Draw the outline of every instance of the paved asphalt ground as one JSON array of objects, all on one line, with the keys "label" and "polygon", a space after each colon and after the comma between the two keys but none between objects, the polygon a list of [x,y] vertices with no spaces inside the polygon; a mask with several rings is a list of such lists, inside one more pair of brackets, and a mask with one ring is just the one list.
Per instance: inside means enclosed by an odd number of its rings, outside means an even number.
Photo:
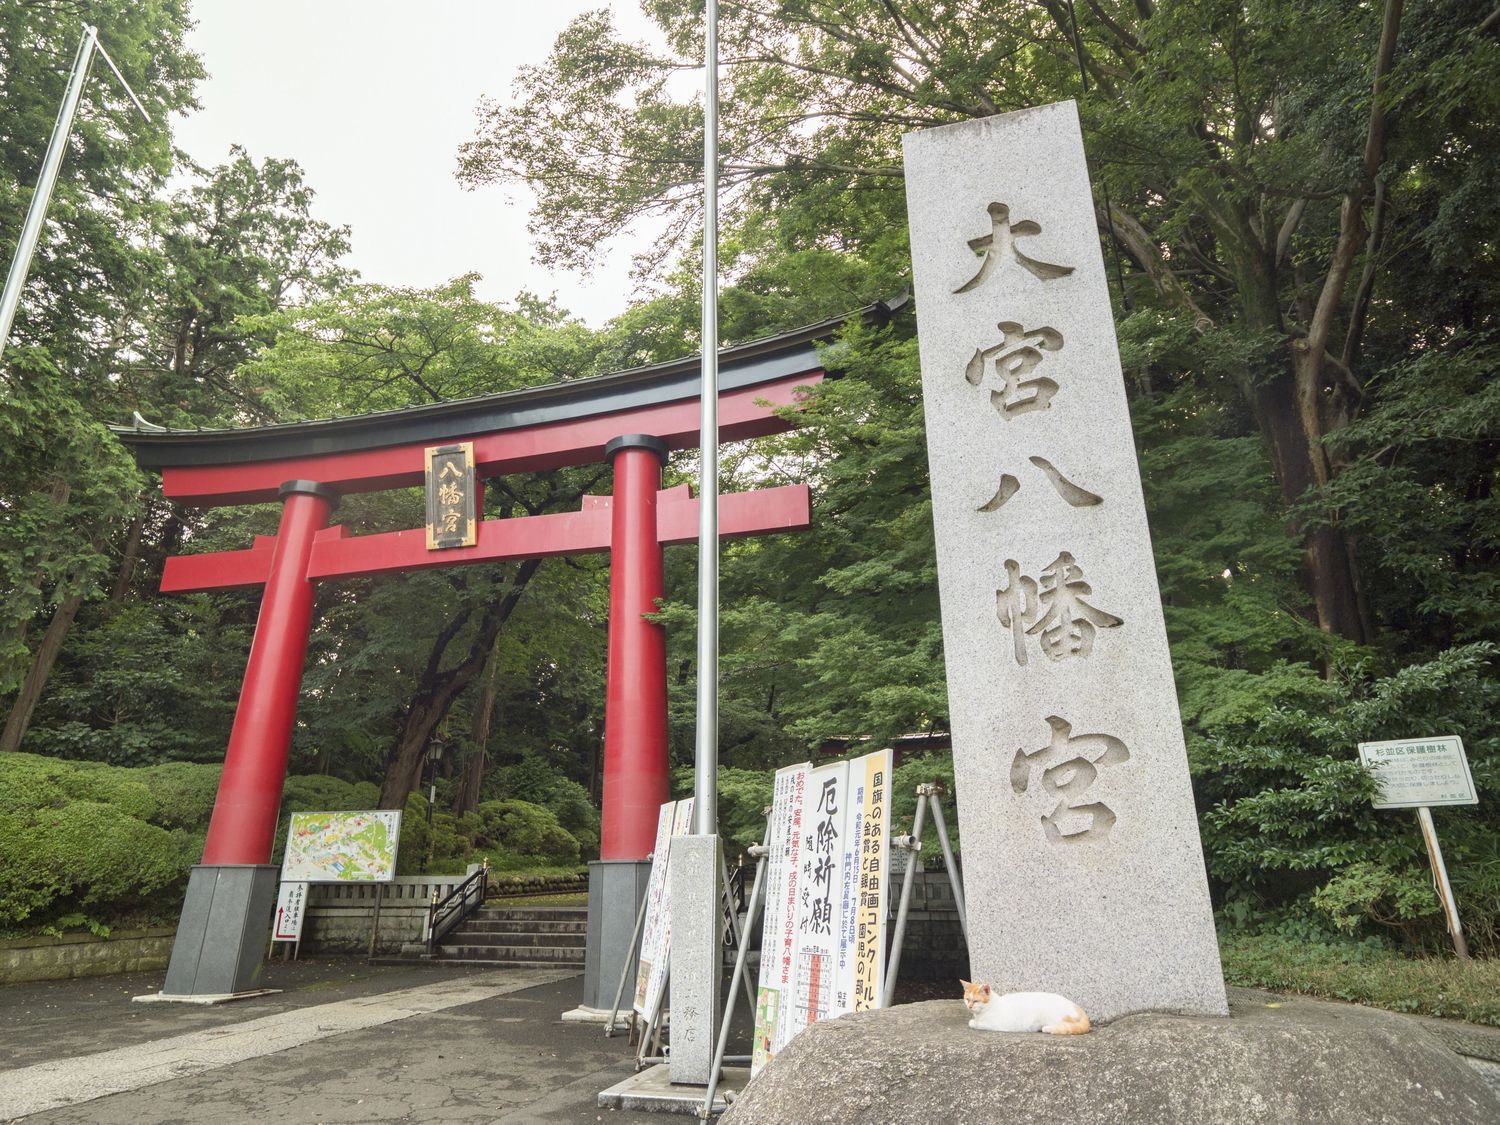
[{"label": "paved asphalt ground", "polygon": [[29,1125],[255,1122],[259,1125],[386,1122],[552,1123],[694,1119],[596,1108],[598,1092],[633,1074],[633,1051],[622,1032],[607,1040],[600,1025],[562,1022],[560,1015],[578,1003],[582,977],[562,971],[372,966],[350,960],[268,964],[263,985],[285,989],[274,995],[215,1006],[131,1003],[131,996],[159,991],[162,972],[0,987],[0,1122],[23,1120]]},{"label": "paved asphalt ground", "polygon": [[[215,1006],[131,1003],[131,997],[159,991],[164,974],[156,972],[0,987],[0,1123],[23,1121],[28,1125],[203,1125],[238,1122],[275,1125],[423,1122],[585,1123],[695,1120],[689,1117],[598,1109],[597,1094],[633,1073],[633,1053],[623,1033],[606,1040],[599,1025],[561,1021],[581,995],[582,977],[569,971],[370,965],[354,959],[268,963],[263,983],[279,994]],[[1500,1092],[1500,1029],[1424,1019],[1420,1021],[1462,1055]],[[925,999],[949,993],[943,985],[912,982],[898,999]],[[748,1018],[741,1009],[730,1053],[748,1050]],[[1255,1001],[1297,1001],[1249,990],[1234,990]]]}]

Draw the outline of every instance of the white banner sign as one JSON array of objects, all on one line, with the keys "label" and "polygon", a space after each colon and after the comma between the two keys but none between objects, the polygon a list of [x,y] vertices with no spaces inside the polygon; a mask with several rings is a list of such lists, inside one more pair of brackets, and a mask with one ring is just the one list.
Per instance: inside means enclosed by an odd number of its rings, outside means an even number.
[{"label": "white banner sign", "polygon": [[841,1014],[834,1001],[836,966],[841,919],[845,793],[849,763],[840,762],[813,770],[808,777],[804,800],[799,888],[794,911],[796,939],[794,958],[794,994],[783,1024],[783,1045],[804,1028],[820,1019]]},{"label": "white banner sign", "polygon": [[1442,736],[1433,738],[1362,743],[1358,746],[1362,764],[1373,773],[1380,785],[1380,791],[1372,806],[1378,809],[1478,804],[1478,797],[1461,740],[1458,736]]},{"label": "white banner sign", "polygon": [[885,938],[889,877],[888,823],[892,754],[889,748],[849,763],[849,793],[845,859],[844,913],[840,944],[838,1002],[842,1010],[861,1011],[879,1007],[884,993],[886,943]]},{"label": "white banner sign", "polygon": [[802,764],[778,771],[768,834],[768,872],[752,1073],[757,1073],[799,1030],[821,1019],[880,1006],[884,973],[891,754],[889,750],[814,769]]},{"label": "white banner sign", "polygon": [[300,941],[307,896],[308,883],[304,882],[282,882],[280,886],[273,930],[272,941]]},{"label": "white banner sign", "polygon": [[643,928],[633,1009],[646,1018],[657,1008],[665,985],[670,949],[670,896],[667,876],[671,837],[687,833],[691,822],[693,800],[689,798],[682,801],[665,803],[661,808],[647,893],[648,906]]},{"label": "white banner sign", "polygon": [[752,1058],[752,1074],[757,1073],[779,1050],[781,1025],[785,1006],[782,999],[790,994],[795,938],[793,907],[796,900],[800,858],[802,805],[810,765],[805,763],[783,768],[776,773],[772,808],[765,845],[769,849],[762,931],[760,974]]}]

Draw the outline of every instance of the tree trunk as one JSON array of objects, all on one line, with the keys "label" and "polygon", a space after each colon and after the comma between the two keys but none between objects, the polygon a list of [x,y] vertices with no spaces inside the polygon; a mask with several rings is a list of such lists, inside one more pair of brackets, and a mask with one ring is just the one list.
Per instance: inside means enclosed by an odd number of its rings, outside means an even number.
[{"label": "tree trunk", "polygon": [[[23,647],[38,605],[33,606],[24,612],[18,605],[14,619],[6,622],[0,633],[0,653],[10,650],[17,650]],[[49,502],[55,509],[67,504],[71,491],[71,482],[60,475],[53,475]],[[33,584],[38,588],[46,586],[40,575],[41,568],[49,558],[50,554],[44,554],[37,562],[38,574]],[[10,669],[0,669],[0,685],[9,685]],[[19,671],[19,659],[14,670]]]},{"label": "tree trunk", "polygon": [[487,748],[482,744],[473,744],[470,754],[464,763],[462,776],[454,798],[453,811],[456,816],[461,816],[476,809],[479,802],[482,784],[488,763]]},{"label": "tree trunk", "polygon": [[479,802],[482,783],[487,764],[487,743],[492,729],[494,709],[499,687],[499,639],[491,649],[481,680],[480,697],[474,709],[470,735],[472,750],[464,765],[464,773],[454,801],[454,814],[459,815],[474,810]]},{"label": "tree trunk", "polygon": [[41,697],[47,681],[69,631],[83,601],[83,594],[68,595],[57,607],[36,651],[30,670],[15,699],[3,731],[0,735],[0,753],[18,751],[35,708]]},{"label": "tree trunk", "polygon": [[116,580],[109,599],[110,607],[117,607],[122,604],[129,591],[139,557],[144,523],[144,514],[137,514],[131,522],[129,528],[122,558],[117,573]]},{"label": "tree trunk", "polygon": [[[1306,370],[1296,371],[1301,358],[1293,356],[1294,371],[1283,372],[1257,389],[1252,406],[1267,445],[1285,504],[1293,506],[1304,500],[1306,492],[1329,483],[1329,468],[1321,440],[1329,431],[1316,401],[1308,402],[1300,384],[1306,379]],[[1353,554],[1339,525],[1331,518],[1309,530],[1303,527],[1303,521],[1294,519],[1291,528],[1302,536],[1305,554],[1305,584],[1313,600],[1317,623],[1323,631],[1361,643],[1366,640],[1363,621],[1359,610],[1357,578],[1353,568]]]},{"label": "tree trunk", "polygon": [[379,808],[401,808],[418,783],[424,752],[434,732],[447,714],[454,700],[480,672],[494,647],[496,639],[541,563],[541,559],[528,559],[521,563],[506,595],[489,605],[479,623],[467,654],[457,665],[445,670],[439,668],[445,646],[467,621],[467,611],[451,622],[440,636],[404,717],[401,730],[387,756],[386,775],[381,788]]}]

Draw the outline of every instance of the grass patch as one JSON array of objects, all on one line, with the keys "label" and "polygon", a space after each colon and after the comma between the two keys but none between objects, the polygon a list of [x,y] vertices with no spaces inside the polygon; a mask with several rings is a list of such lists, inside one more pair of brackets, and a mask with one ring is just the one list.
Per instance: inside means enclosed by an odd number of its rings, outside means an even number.
[{"label": "grass patch", "polygon": [[487,900],[489,904],[501,907],[587,907],[587,891],[557,894],[544,894],[512,896],[490,895]]},{"label": "grass patch", "polygon": [[1295,940],[1284,936],[1220,933],[1220,949],[1227,983],[1346,1001],[1390,1010],[1500,1026],[1500,960],[1475,960],[1464,964],[1452,958],[1407,957],[1373,942],[1326,943]]}]

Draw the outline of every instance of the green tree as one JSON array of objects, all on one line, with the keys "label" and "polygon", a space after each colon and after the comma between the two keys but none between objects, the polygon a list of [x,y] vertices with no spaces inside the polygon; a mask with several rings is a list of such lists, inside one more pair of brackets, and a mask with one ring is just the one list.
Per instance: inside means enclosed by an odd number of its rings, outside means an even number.
[{"label": "green tree", "polygon": [[[1360,411],[1380,362],[1361,346],[1385,313],[1370,297],[1385,276],[1423,262],[1425,221],[1401,203],[1452,152],[1491,152],[1497,50],[1487,6],[1463,0],[1357,8],[1331,3],[1090,3],[1076,18],[1070,4],[935,4],[922,0],[747,0],[724,12],[724,184],[729,221],[774,228],[776,250],[830,243],[880,207],[872,197],[900,192],[899,132],[1077,95],[1076,62],[1089,76],[1083,109],[1097,174],[1112,192],[1108,228],[1132,263],[1131,299],[1183,322],[1207,341],[1238,339],[1245,360],[1220,375],[1259,433],[1287,506],[1336,480],[1346,460],[1338,438]],[[539,187],[533,222],[543,261],[586,266],[591,246],[645,217],[671,216],[658,258],[696,226],[702,109],[668,80],[697,57],[701,9],[687,0],[664,0],[651,8],[670,45],[664,53],[619,41],[602,12],[581,16],[559,38],[547,63],[521,71],[515,105],[482,105],[480,131],[463,151],[461,175],[469,183],[521,178]],[[1295,511],[1313,620],[1330,634],[1359,641],[1372,635],[1361,605],[1355,552],[1335,507]],[[1490,201],[1477,199],[1476,230],[1495,230]]]},{"label": "green tree", "polygon": [[281,420],[285,412],[280,403],[266,400],[267,389],[241,377],[240,365],[275,339],[265,322],[247,328],[254,318],[329,297],[352,283],[352,274],[338,263],[348,249],[348,231],[311,218],[312,193],[295,161],[269,158],[258,164],[236,145],[228,161],[211,169],[192,168],[196,181],[161,204],[155,214],[156,271],[150,282],[152,301],[136,325],[135,358],[123,375],[129,408],[150,412],[150,421],[171,427],[231,425]]},{"label": "green tree", "polygon": [[80,604],[94,593],[109,564],[109,542],[139,487],[133,467],[98,422],[115,413],[115,381],[128,339],[126,327],[142,301],[152,253],[146,245],[154,197],[170,168],[171,153],[162,122],[192,105],[192,84],[203,72],[184,44],[186,6],[173,0],[140,3],[100,2],[79,8],[17,3],[0,12],[0,93],[8,110],[0,129],[0,232],[0,255],[11,260],[47,145],[84,20],[93,23],[157,124],[144,124],[116,82],[97,77],[88,84],[0,372],[0,638],[0,697],[13,696],[0,750],[15,750]]},{"label": "green tree", "polygon": [[[114,328],[116,362],[97,387],[44,366],[34,372],[3,421],[18,428],[8,450],[16,467],[12,482],[31,485],[14,501],[19,517],[0,533],[0,565],[15,575],[7,603],[12,674],[20,678],[0,743],[0,750],[17,750],[76,617],[90,599],[99,604],[99,620],[107,620],[130,587],[148,523],[179,529],[162,503],[141,497],[141,483],[128,455],[100,423],[123,420],[135,409],[177,426],[230,423],[248,416],[264,421],[277,417],[262,401],[263,389],[239,382],[236,368],[252,349],[270,340],[240,327],[248,316],[269,314],[294,297],[308,299],[348,280],[335,261],[348,248],[343,232],[309,218],[310,195],[294,162],[267,160],[258,166],[238,149],[230,162],[203,174],[202,180],[147,211],[153,255],[139,257],[138,307],[121,313]],[[35,617],[49,605],[55,606],[37,643],[26,645],[27,613]],[[87,550],[58,551],[57,544],[84,538]],[[34,429],[28,424],[39,412],[45,416]]]},{"label": "green tree", "polygon": [[[473,276],[463,276],[427,292],[355,285],[321,301],[244,323],[272,334],[276,342],[240,370],[296,414],[365,412],[493,392],[580,375],[591,370],[595,345],[589,331],[557,309],[527,296],[509,310],[476,299]],[[390,717],[375,738],[384,744],[381,806],[398,808],[417,784],[426,752],[434,737],[455,735],[448,722],[456,701],[472,687],[483,689],[482,673],[543,565],[539,559],[474,569],[446,570],[380,582],[359,581],[323,593],[322,637],[315,637],[314,684],[335,677],[343,708],[353,705],[359,679],[385,683],[385,691],[368,697]],[[504,517],[573,509],[606,473],[599,465],[487,480],[486,515]],[[420,497],[413,492],[351,498],[340,517],[354,529],[415,526],[421,522]]]}]

